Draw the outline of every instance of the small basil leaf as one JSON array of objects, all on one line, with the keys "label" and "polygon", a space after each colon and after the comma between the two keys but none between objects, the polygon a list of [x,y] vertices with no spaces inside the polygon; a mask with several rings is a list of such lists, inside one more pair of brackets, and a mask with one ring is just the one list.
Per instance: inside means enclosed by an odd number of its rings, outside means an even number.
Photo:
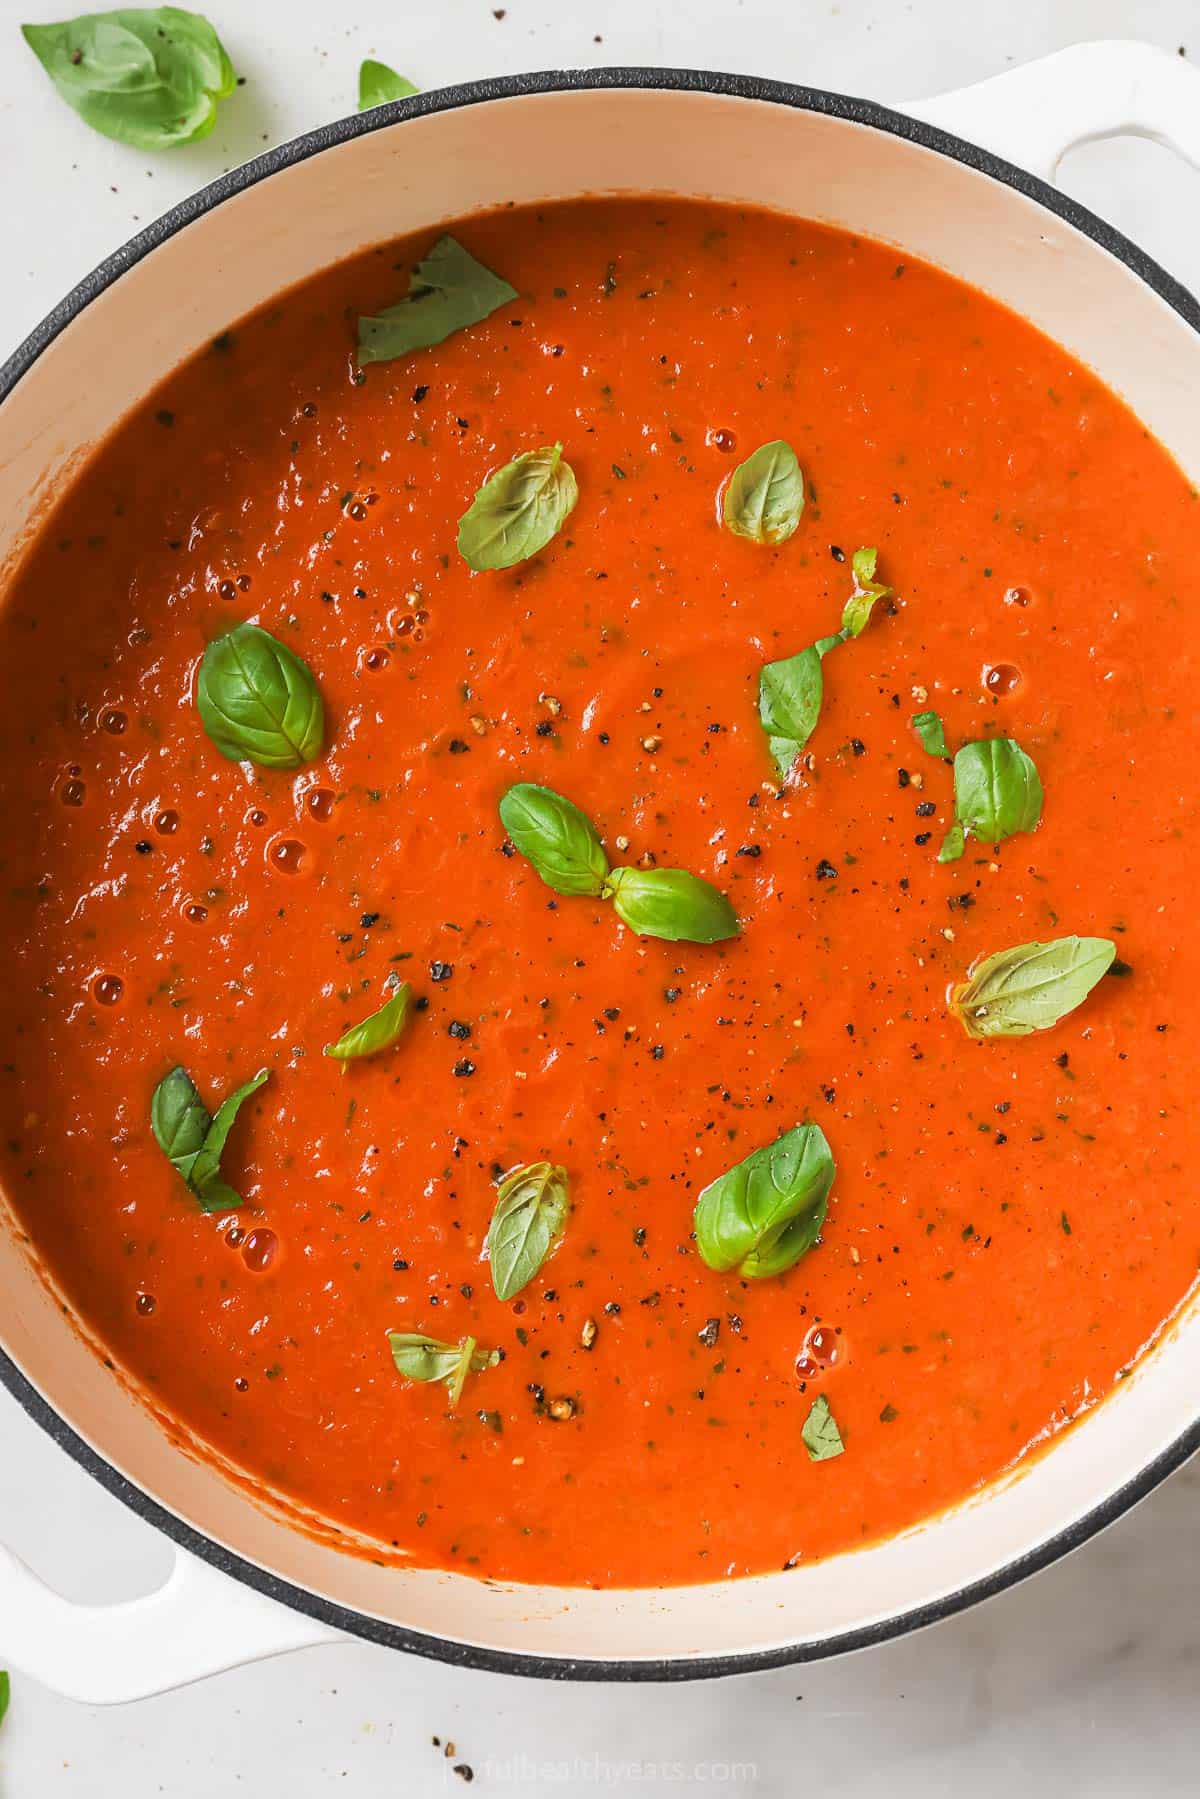
[{"label": "small basil leaf", "polygon": [[738,936],[740,924],[729,900],[708,882],[684,870],[628,867],[613,869],[604,890],[622,922],[636,934],[668,940],[711,943]]},{"label": "small basil leaf", "polygon": [[869,621],[875,603],[893,592],[892,588],[875,580],[877,553],[876,548],[860,548],[853,553],[851,563],[855,591],[844,606],[841,633],[843,639],[854,638],[861,634]]},{"label": "small basil leaf", "polygon": [[458,550],[470,567],[478,572],[508,569],[544,549],[561,528],[578,501],[578,487],[571,466],[563,460],[561,443],[522,453],[489,477],[459,521]]},{"label": "small basil leaf", "polygon": [[21,26],[22,33],[62,97],[95,131],[143,150],[155,150],[192,142],[209,135],[215,123],[218,101],[235,92],[234,70],[213,26],[203,16],[170,6],[95,13],[57,24]]},{"label": "small basil leaf", "polygon": [[238,1205],[244,1203],[223,1180],[219,1179],[221,1159],[229,1133],[245,1100],[260,1089],[269,1078],[269,1070],[264,1068],[225,1099],[212,1120],[191,1170],[189,1181],[204,1211],[226,1210],[231,1204]]},{"label": "small basil leaf", "polygon": [[324,742],[324,712],[320,692],[308,665],[259,626],[241,624],[208,645],[197,680],[196,703],[205,730],[221,754],[234,762],[249,761],[260,767],[289,770],[318,757]]},{"label": "small basil leaf", "polygon": [[0,1670],[0,1722],[2,1724],[9,1707],[11,1693],[10,1678],[6,1671]]},{"label": "small basil leaf", "polygon": [[436,346],[455,333],[476,324],[517,298],[516,290],[477,261],[453,237],[443,236],[413,269],[408,296],[376,315],[360,317],[358,324],[358,362],[360,367],[405,356],[416,350]]},{"label": "small basil leaf", "polygon": [[817,1462],[836,1457],[844,1453],[844,1443],[828,1402],[824,1395],[817,1395],[800,1432],[811,1461]]},{"label": "small basil leaf", "polygon": [[468,1374],[481,1372],[499,1362],[499,1351],[479,1349],[475,1337],[469,1336],[457,1344],[447,1344],[423,1333],[389,1332],[388,1339],[397,1372],[408,1379],[421,1382],[443,1382],[449,1390],[451,1410],[455,1408]]},{"label": "small basil leaf", "polygon": [[365,59],[359,68],[358,110],[362,112],[387,103],[413,96],[421,90],[385,63],[372,59]]},{"label": "small basil leaf", "polygon": [[1033,760],[1013,741],[1002,737],[965,744],[954,757],[955,816],[964,831],[984,842],[998,843],[1019,832],[1033,830],[1040,820],[1043,800],[1042,786]]},{"label": "small basil leaf", "polygon": [[1082,1003],[1114,961],[1117,946],[1110,940],[1099,938],[1070,936],[1044,943],[1031,942],[987,956],[951,994],[951,1009],[969,1036],[978,1039],[1022,1036],[1050,1028]]},{"label": "small basil leaf", "polygon": [[487,1237],[487,1252],[493,1285],[498,1298],[506,1301],[516,1296],[537,1273],[561,1237],[571,1205],[566,1169],[544,1161],[515,1168],[501,1182]]},{"label": "small basil leaf", "polygon": [[939,850],[938,859],[939,863],[945,864],[961,858],[965,849],[965,832],[961,823],[955,822],[947,831]]},{"label": "small basil leaf", "polygon": [[695,1206],[694,1223],[699,1252],[706,1265],[720,1272],[735,1270],[744,1278],[763,1278],[783,1272],[802,1257],[817,1239],[826,1214],[828,1197],[836,1169],[824,1132],[813,1122],[791,1128],[772,1143],[756,1150],[711,1183],[701,1193]]},{"label": "small basil leaf", "polygon": [[777,440],[760,447],[733,472],[723,495],[723,516],[726,527],[734,534],[759,543],[778,545],[790,538],[798,527],[805,503],[804,479],[794,450],[785,441]]},{"label": "small basil leaf", "polygon": [[919,738],[923,749],[932,756],[945,759],[949,756],[943,723],[938,713],[930,709],[913,716],[910,721]]},{"label": "small basil leaf", "polygon": [[508,789],[498,804],[501,821],[516,850],[529,860],[544,883],[560,894],[576,896],[598,896],[602,891],[610,866],[593,825],[580,809],[554,790],[532,783],[517,783]]},{"label": "small basil leaf", "polygon": [[[822,649],[818,644],[782,660],[766,664],[759,674],[759,717],[768,739],[768,746],[781,776],[788,777],[800,751],[805,747],[819,719],[823,694]],[[827,639],[825,647],[832,647],[838,639]]]},{"label": "small basil leaf", "polygon": [[405,1028],[412,990],[408,983],[402,983],[378,1009],[357,1025],[351,1027],[335,1042],[324,1047],[324,1055],[343,1061],[373,1056],[393,1046]]},{"label": "small basil leaf", "polygon": [[151,1101],[151,1122],[156,1141],[183,1179],[190,1183],[193,1168],[212,1122],[211,1114],[183,1066],[177,1066],[157,1084]]}]

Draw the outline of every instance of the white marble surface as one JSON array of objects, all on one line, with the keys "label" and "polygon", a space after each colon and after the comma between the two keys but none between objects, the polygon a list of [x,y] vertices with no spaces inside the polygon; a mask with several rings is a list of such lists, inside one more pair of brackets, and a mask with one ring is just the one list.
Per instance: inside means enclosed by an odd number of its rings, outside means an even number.
[{"label": "white marble surface", "polygon": [[[1016,1782],[1031,1799],[1172,1798],[1197,1791],[1200,1753],[1200,1466],[1192,1465],[1101,1539],[1031,1583],[915,1638],[828,1664],[700,1686],[566,1688],[441,1668],[357,1644],[315,1649],[120,1710],[85,1709],[20,1679],[0,1743],[0,1799],[222,1799],[242,1793],[302,1799],[418,1799],[462,1785],[429,1738],[451,1739],[482,1793],[556,1794],[691,1786],[715,1794],[779,1796],[1006,1799]],[[1200,56],[1200,9],[1193,0],[1012,0],[1002,9],[950,0],[687,0],[509,0],[502,21],[480,0],[202,0],[248,80],[208,143],[151,160],[91,135],[56,99],[16,33],[21,18],[60,16],[72,6],[0,0],[0,223],[6,248],[0,294],[0,355],[5,354],[74,280],[166,205],[261,147],[351,109],[359,58],[376,52],[424,87],[494,73],[598,62],[688,65],[772,74],[894,101],[950,88],[1086,36],[1137,36]],[[170,1563],[164,1542],[95,1486],[0,1393],[0,1536],[72,1597],[105,1600],[152,1590]],[[1068,159],[1063,183],[1200,289],[1200,179],[1156,146],[1130,142],[1089,147]]]}]

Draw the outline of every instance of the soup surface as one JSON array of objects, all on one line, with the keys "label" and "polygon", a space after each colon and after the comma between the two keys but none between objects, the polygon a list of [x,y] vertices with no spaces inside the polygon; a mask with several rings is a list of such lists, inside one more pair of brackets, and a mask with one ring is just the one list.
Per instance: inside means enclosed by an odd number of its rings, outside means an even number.
[{"label": "soup surface", "polygon": [[[397,301],[434,235],[366,255],[280,298],[180,369],[98,452],[39,533],[0,614],[2,1174],[21,1222],[73,1309],[164,1415],[256,1480],[390,1554],[487,1575],[567,1584],[690,1583],[828,1555],[919,1521],[1005,1471],[1107,1393],[1190,1290],[1198,1260],[1194,706],[1200,649],[1191,593],[1197,498],[1165,452],[1097,379],[1015,316],[939,272],[829,229],[741,210],[654,201],[587,203],[469,220],[455,235],[520,296],[437,346],[356,371],[355,318]],[[742,934],[714,945],[635,936],[605,899],[556,895],[507,841],[497,802],[519,780],[564,792],[593,819],[614,863],[690,869],[733,901]],[[707,1267],[692,1229],[699,1191],[753,1150],[812,1120],[837,1165],[820,1242],[783,1274],[753,1280]],[[193,692],[206,644],[250,619],[307,661],[327,710],[324,752],[293,772],[225,760],[203,729]],[[1120,960],[1081,1004],[1046,1034],[972,1041],[946,1000],[979,957],[1072,933],[1112,938]],[[548,547],[509,571],[474,573],[455,547],[459,519],[488,473],[521,452],[562,441],[579,502]],[[951,747],[1004,735],[1034,758],[1046,796],[1040,825],[937,861],[955,806],[952,767],[923,749],[909,720],[937,710]],[[820,722],[785,782],[758,719],[759,670],[836,630],[860,546],[892,589],[861,635],[826,655]],[[262,1067],[270,1080],[244,1104],[221,1168],[246,1205],[206,1214],[154,1139],[150,1096],[179,1063],[210,1105]],[[483,1249],[501,1175],[543,1158],[566,1169],[572,1206],[560,1243],[516,1298],[498,1299]],[[809,485],[799,529],[779,545],[744,540],[722,524],[719,494],[736,465],[772,439],[793,445]],[[390,1330],[502,1351],[453,1396],[393,1364]],[[321,1050],[382,1003],[399,975],[415,1002],[396,1046],[342,1066]],[[801,1431],[823,1395],[844,1453],[812,1461]]]}]

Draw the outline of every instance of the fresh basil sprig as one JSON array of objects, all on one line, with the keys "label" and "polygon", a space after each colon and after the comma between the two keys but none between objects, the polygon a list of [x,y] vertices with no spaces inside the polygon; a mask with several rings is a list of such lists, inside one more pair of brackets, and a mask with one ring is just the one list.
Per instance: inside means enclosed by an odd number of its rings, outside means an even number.
[{"label": "fresh basil sprig", "polygon": [[929,710],[913,715],[910,722],[916,732],[923,749],[932,756],[942,759],[948,759],[949,753],[942,719],[936,711]]},{"label": "fresh basil sprig", "polygon": [[1008,738],[992,738],[963,745],[954,757],[955,820],[938,854],[942,863],[962,856],[967,834],[983,842],[998,843],[1019,832],[1034,830],[1040,819],[1044,794],[1035,764],[1020,746]]},{"label": "fresh basil sprig", "polygon": [[210,134],[216,121],[217,103],[235,92],[236,80],[232,64],[213,26],[200,14],[169,6],[94,13],[56,24],[21,26],[22,34],[62,97],[94,129],[112,139],[150,151],[193,142]]},{"label": "fresh basil sprig", "polygon": [[529,783],[519,783],[508,789],[499,804],[500,817],[516,849],[526,856],[544,882],[560,893],[609,899],[622,922],[639,935],[675,941],[716,942],[738,935],[741,926],[728,899],[705,880],[680,869],[619,868],[611,870],[594,825],[574,804],[552,790]]},{"label": "fresh basil sprig", "polygon": [[411,997],[411,986],[405,982],[400,984],[382,1006],[357,1025],[352,1026],[335,1042],[324,1047],[324,1055],[342,1061],[371,1057],[393,1046],[405,1029]]},{"label": "fresh basil sprig", "polygon": [[413,96],[420,91],[415,85],[386,64],[374,59],[365,59],[360,66],[358,93],[358,110],[362,112],[390,102]]},{"label": "fresh basil sprig", "polygon": [[529,860],[544,883],[560,894],[577,896],[600,896],[609,871],[609,863],[593,824],[577,806],[554,790],[532,783],[517,783],[508,789],[498,805],[501,820],[516,850]]},{"label": "fresh basil sprig", "polygon": [[784,440],[776,440],[759,447],[733,471],[723,495],[723,517],[726,527],[734,534],[758,543],[776,545],[786,542],[798,528],[805,502],[804,479],[795,451]]},{"label": "fresh basil sprig", "polygon": [[413,351],[438,345],[455,332],[474,325],[517,298],[516,290],[470,255],[453,237],[443,236],[413,269],[408,296],[374,316],[362,316],[358,322],[358,362],[360,367],[405,356]]},{"label": "fresh basil sprig", "polygon": [[561,442],[520,454],[489,477],[459,521],[458,550],[470,567],[478,572],[507,569],[538,553],[554,538],[577,503],[578,487],[571,466],[563,459]]},{"label": "fresh basil sprig", "polygon": [[565,1168],[543,1161],[514,1168],[501,1182],[487,1236],[486,1246],[493,1285],[498,1299],[512,1299],[532,1280],[560,1239],[570,1210],[569,1184]]},{"label": "fresh basil sprig", "polygon": [[685,870],[631,867],[612,869],[603,890],[623,923],[638,935],[672,941],[712,943],[738,936],[741,927],[729,899],[709,883]]},{"label": "fresh basil sprig", "polygon": [[840,638],[845,641],[859,636],[868,623],[875,604],[880,600],[890,596],[893,590],[890,586],[876,581],[877,551],[874,547],[862,547],[853,552],[851,562],[854,590],[844,607]]},{"label": "fresh basil sprig", "polygon": [[396,1370],[407,1379],[419,1382],[443,1382],[448,1389],[450,1409],[456,1408],[469,1373],[479,1373],[500,1362],[499,1351],[480,1349],[474,1336],[468,1336],[457,1344],[448,1344],[423,1333],[411,1332],[388,1332],[388,1339]]},{"label": "fresh basil sprig", "polygon": [[1044,943],[1030,942],[992,954],[976,965],[965,982],[953,989],[950,1008],[970,1037],[983,1040],[998,1037],[1018,1037],[1051,1028],[1085,1000],[1116,958],[1116,945],[1109,939],[1069,936]]},{"label": "fresh basil sprig", "polygon": [[151,1124],[157,1143],[191,1191],[203,1212],[209,1213],[235,1209],[246,1203],[221,1176],[220,1165],[228,1135],[243,1103],[270,1078],[265,1068],[225,1098],[214,1118],[184,1067],[177,1066],[156,1085],[151,1104]]},{"label": "fresh basil sprig", "polygon": [[826,1215],[828,1196],[836,1173],[832,1153],[821,1128],[812,1122],[791,1128],[772,1143],[756,1150],[707,1186],[696,1201],[694,1224],[699,1252],[706,1265],[720,1272],[735,1270],[743,1278],[763,1278],[782,1273],[794,1265],[816,1242]]},{"label": "fresh basil sprig", "polygon": [[817,1395],[800,1432],[811,1462],[817,1462],[836,1457],[844,1453],[844,1443],[828,1402],[824,1395]]},{"label": "fresh basil sprig", "polygon": [[249,761],[260,767],[289,770],[318,757],[324,743],[324,710],[320,691],[307,664],[265,630],[243,622],[208,645],[196,684],[196,705],[206,732],[221,754],[234,762]]}]

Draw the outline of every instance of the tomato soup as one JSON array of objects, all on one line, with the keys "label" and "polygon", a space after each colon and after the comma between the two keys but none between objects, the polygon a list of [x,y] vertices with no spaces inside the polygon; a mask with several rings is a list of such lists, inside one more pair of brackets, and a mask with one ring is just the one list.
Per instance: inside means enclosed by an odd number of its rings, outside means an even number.
[{"label": "tomato soup", "polygon": [[[499,282],[487,309],[434,343],[358,364],[355,321],[388,318],[437,233],[360,256],[237,323],[159,388],[88,461],[11,579],[0,619],[2,1180],[38,1258],[83,1326],[181,1438],[378,1556],[538,1583],[632,1585],[702,1582],[825,1557],[919,1522],[1013,1468],[1109,1392],[1190,1292],[1200,1251],[1196,1195],[1195,696],[1200,648],[1191,595],[1197,497],[1166,453],[1098,379],[1016,316],[933,268],[831,229],[752,211],[646,199],[507,211],[453,228],[460,251]],[[242,758],[212,646],[254,642],[283,657],[304,706],[293,767]],[[525,786],[563,796],[596,879],[555,888],[502,802]],[[806,1195],[786,1235],[763,1233],[738,1178],[700,1194],[777,1141],[811,1158],[770,1190]],[[1065,941],[1070,964],[1012,996],[988,958]],[[666,940],[645,930],[658,901],[738,921]],[[263,1070],[206,1171],[195,1154],[222,1099]],[[522,512],[484,482],[526,453]],[[162,1122],[173,1068],[200,1109]],[[371,1042],[323,1053],[395,999]],[[502,1247],[491,1218],[506,1191],[518,1238]],[[673,868],[694,881],[678,893],[641,877]],[[516,519],[518,559],[487,567]],[[1077,939],[1107,946],[1081,976]]]}]

